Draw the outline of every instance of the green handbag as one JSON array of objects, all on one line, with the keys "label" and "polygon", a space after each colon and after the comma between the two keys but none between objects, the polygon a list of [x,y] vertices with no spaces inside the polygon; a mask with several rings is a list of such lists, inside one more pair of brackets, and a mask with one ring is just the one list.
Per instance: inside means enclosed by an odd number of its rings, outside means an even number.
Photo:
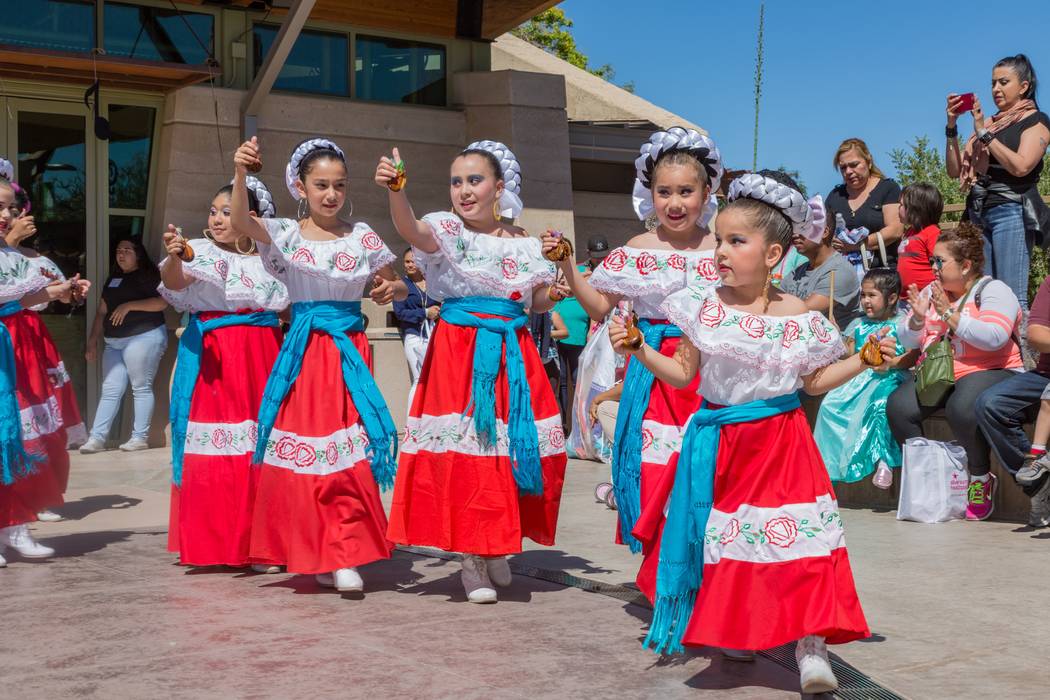
[{"label": "green handbag", "polygon": [[[950,327],[942,337],[927,347],[916,370],[915,383],[917,397],[920,404],[927,407],[938,407],[955,385],[953,348],[951,344],[952,332]],[[981,281],[971,287],[958,303],[957,309],[963,309],[966,301],[974,287],[983,286]]]}]

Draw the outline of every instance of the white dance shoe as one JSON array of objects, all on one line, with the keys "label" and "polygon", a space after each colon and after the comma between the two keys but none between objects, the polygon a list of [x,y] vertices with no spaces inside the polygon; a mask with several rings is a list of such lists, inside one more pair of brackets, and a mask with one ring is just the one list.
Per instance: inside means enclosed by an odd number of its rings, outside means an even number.
[{"label": "white dance shoe", "polygon": [[829,661],[825,640],[821,637],[810,635],[799,640],[797,645],[795,654],[799,669],[802,693],[807,694],[815,694],[832,692],[838,689],[838,683]]},{"label": "white dance shoe", "polygon": [[486,560],[480,556],[464,554],[462,560],[462,569],[461,576],[463,586],[469,602],[480,604],[497,603],[497,594],[489,577]]},{"label": "white dance shoe", "polygon": [[7,547],[14,549],[22,558],[48,558],[54,556],[55,549],[40,544],[33,539],[26,524],[22,524],[3,528],[0,532],[0,552]]}]

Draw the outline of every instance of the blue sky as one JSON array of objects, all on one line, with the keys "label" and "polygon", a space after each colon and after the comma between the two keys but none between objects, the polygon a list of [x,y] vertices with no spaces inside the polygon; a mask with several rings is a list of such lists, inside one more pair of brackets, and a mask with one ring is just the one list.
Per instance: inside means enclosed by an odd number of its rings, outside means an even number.
[{"label": "blue sky", "polygon": [[[947,93],[975,91],[989,114],[994,111],[989,89],[992,65],[1003,56],[1026,52],[1043,82],[1039,93],[1050,106],[1050,3],[1045,0],[1015,0],[1002,4],[964,0],[953,2],[914,0],[845,1],[767,0],[765,14],[765,65],[759,139],[758,166],[797,168],[810,191],[825,194],[840,181],[830,162],[840,140],[854,135],[866,139],[881,169],[893,174],[888,152],[925,133],[938,148],[943,148],[944,106]],[[617,83],[634,82],[637,94],[706,128],[718,143],[728,167],[751,167],[754,116],[752,95],[759,0],[712,2],[701,0],[567,0],[559,5],[575,23],[576,42],[593,65],[613,64]],[[960,121],[962,135],[969,135],[973,122],[967,117]]]}]

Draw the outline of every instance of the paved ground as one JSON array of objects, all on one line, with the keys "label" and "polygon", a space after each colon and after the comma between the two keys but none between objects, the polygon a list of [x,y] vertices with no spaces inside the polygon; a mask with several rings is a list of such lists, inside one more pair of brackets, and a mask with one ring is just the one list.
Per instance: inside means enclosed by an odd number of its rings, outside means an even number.
[{"label": "paved ground", "polygon": [[[133,454],[109,453],[75,458],[65,522],[35,525],[35,533],[61,555],[48,562],[13,561],[0,575],[4,588],[0,616],[5,631],[0,651],[4,672],[0,695],[11,698],[268,697],[280,696],[446,698],[798,698],[797,677],[766,657],[751,666],[725,662],[717,652],[702,649],[674,662],[662,662],[639,646],[650,611],[614,598],[521,575],[496,607],[466,604],[454,562],[402,552],[389,561],[363,568],[367,594],[355,598],[318,588],[309,577],[246,574],[229,570],[185,571],[165,549],[168,481],[165,451]],[[839,657],[887,688],[910,698],[1046,698],[1050,692],[1045,650],[1050,646],[1046,585],[1050,578],[1050,533],[1004,523],[924,525],[897,522],[891,512],[844,511],[854,570],[874,638],[833,650]],[[591,463],[571,462],[557,548],[531,548],[513,562],[612,584],[630,583],[637,563],[624,549],[610,543],[615,514],[592,502],[591,489],[607,470]]]}]

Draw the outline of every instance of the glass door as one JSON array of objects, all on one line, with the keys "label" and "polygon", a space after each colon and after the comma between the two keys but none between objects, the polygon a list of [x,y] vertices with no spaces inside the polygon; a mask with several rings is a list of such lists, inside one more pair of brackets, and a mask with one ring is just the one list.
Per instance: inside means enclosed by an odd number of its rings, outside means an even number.
[{"label": "glass door", "polygon": [[[32,214],[39,232],[28,245],[55,262],[67,277],[77,274],[97,282],[101,262],[96,254],[95,188],[96,140],[88,131],[88,116],[83,107],[65,102],[12,99],[10,103],[7,138],[9,159],[15,163],[16,179],[30,197]],[[56,343],[73,382],[81,409],[87,414],[94,407],[88,404],[88,368],[84,359],[88,308],[82,306],[75,308],[55,302],[41,314]]]}]

